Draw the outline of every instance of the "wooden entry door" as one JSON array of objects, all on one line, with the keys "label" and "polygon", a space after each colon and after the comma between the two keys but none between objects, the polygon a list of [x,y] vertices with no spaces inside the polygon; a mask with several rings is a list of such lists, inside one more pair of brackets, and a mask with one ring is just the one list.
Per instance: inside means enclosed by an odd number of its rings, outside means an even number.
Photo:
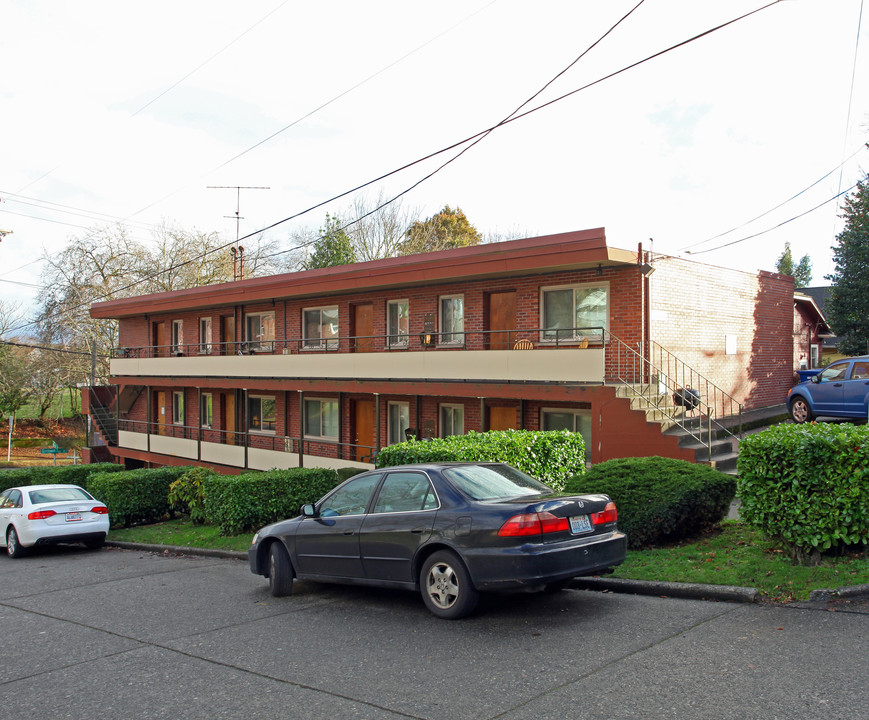
[{"label": "wooden entry door", "polygon": [[488,408],[489,430],[499,430],[518,429],[517,424],[517,408],[508,406],[493,406]]},{"label": "wooden entry door", "polygon": [[225,316],[221,318],[221,335],[222,347],[221,354],[228,355],[235,354],[235,348],[234,343],[236,342],[235,325],[235,320],[234,316]]},{"label": "wooden entry door", "polygon": [[487,300],[488,331],[488,347],[493,350],[510,349],[517,338],[516,330],[517,326],[516,291],[506,291],[504,292],[489,293]]},{"label": "wooden entry door", "polygon": [[235,397],[234,393],[227,393],[223,395],[221,426],[226,431],[225,438],[225,443],[231,446],[235,444],[236,419],[235,404]]},{"label": "wooden entry door", "polygon": [[356,400],[355,404],[354,419],[355,435],[354,442],[356,446],[355,451],[355,461],[370,462],[375,442],[375,402],[368,400]]},{"label": "wooden entry door", "polygon": [[354,349],[355,352],[374,352],[374,345],[373,305],[368,304],[366,305],[356,305],[353,309],[353,335],[355,336]]},{"label": "wooden entry door", "polygon": [[154,322],[154,336],[153,343],[156,347],[155,355],[158,357],[163,357],[168,356],[168,344],[166,332],[166,322]]},{"label": "wooden entry door", "polygon": [[168,435],[168,426],[171,421],[171,415],[172,409],[169,404],[171,397],[170,393],[165,391],[158,391],[157,396],[157,406],[156,410],[157,426],[157,431],[158,435]]}]

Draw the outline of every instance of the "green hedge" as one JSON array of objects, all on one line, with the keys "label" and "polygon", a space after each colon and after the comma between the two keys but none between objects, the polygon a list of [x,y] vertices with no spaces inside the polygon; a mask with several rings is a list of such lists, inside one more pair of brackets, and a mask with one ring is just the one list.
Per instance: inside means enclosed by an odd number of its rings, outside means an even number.
[{"label": "green hedge", "polygon": [[219,526],[220,532],[225,535],[236,534],[257,529],[273,522],[298,515],[302,504],[316,501],[339,483],[339,477],[335,470],[312,468],[294,468],[285,470],[273,470],[266,472],[246,473],[236,476],[218,476],[205,478],[203,484],[205,503],[205,512],[208,522]]},{"label": "green hedge", "polygon": [[127,525],[157,521],[172,513],[168,500],[170,484],[192,468],[188,467],[158,467],[160,468],[140,469],[118,472],[103,472],[91,476],[88,484],[90,493],[107,505],[112,525]]},{"label": "green hedge", "polygon": [[0,491],[13,487],[25,485],[48,484],[75,484],[87,489],[90,475],[102,472],[116,472],[124,470],[123,466],[112,463],[101,463],[97,464],[86,464],[54,467],[50,466],[38,466],[0,471]]},{"label": "green hedge", "polygon": [[380,450],[377,456],[377,466],[382,467],[418,463],[454,461],[494,461],[508,463],[556,489],[561,489],[568,478],[585,472],[585,449],[581,434],[567,431],[529,431],[507,430],[477,433],[472,431],[464,435],[421,441],[414,440],[389,446]]},{"label": "green hedge", "polygon": [[745,438],[740,444],[738,493],[741,501],[740,517],[783,543],[795,561],[816,562],[822,552],[841,548],[849,545],[869,543],[869,427],[840,423],[818,423],[814,424],[781,424]]},{"label": "green hedge", "polygon": [[566,482],[565,491],[576,493],[605,493],[617,503],[619,529],[627,533],[629,548],[640,549],[695,536],[720,522],[726,515],[735,493],[736,479],[706,466],[675,459],[656,457],[611,459],[593,466],[586,474],[573,477]]}]

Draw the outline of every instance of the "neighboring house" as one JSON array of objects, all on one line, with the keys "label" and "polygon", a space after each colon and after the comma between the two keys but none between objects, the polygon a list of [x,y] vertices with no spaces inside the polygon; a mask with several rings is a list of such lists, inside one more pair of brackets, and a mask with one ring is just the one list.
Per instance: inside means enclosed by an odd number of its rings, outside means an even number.
[{"label": "neighboring house", "polygon": [[[820,336],[821,342],[821,355],[818,367],[825,366],[834,360],[844,357],[838,350],[839,340],[831,327],[828,324],[825,333]],[[796,289],[796,295],[806,296],[812,299],[822,317],[825,324],[827,324],[826,315],[826,305],[832,289],[830,286],[819,286],[817,287],[806,287]]]},{"label": "neighboring house", "polygon": [[825,342],[832,334],[822,311],[814,298],[803,291],[797,290],[794,294],[794,345],[795,371],[820,368]]},{"label": "neighboring house", "polygon": [[723,269],[677,258],[609,247],[602,228],[252,279],[93,304],[92,317],[119,319],[120,346],[111,362],[111,385],[86,393],[86,409],[107,441],[106,452],[128,465],[207,464],[227,472],[297,466],[371,466],[379,448],[412,437],[425,438],[496,429],[562,429],[583,433],[591,463],[615,457],[652,455],[709,460],[716,431],[739,421],[740,410],[779,405],[793,381],[793,281],[785,276]]}]

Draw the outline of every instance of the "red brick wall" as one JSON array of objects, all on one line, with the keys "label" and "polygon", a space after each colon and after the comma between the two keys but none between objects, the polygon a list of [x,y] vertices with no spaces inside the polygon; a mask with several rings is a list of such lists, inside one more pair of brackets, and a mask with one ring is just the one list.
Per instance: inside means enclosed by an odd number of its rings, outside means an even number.
[{"label": "red brick wall", "polygon": [[[775,273],[761,272],[757,275],[669,257],[658,257],[653,261],[656,270],[650,279],[650,337],[750,409],[782,404],[793,379],[793,278]],[[725,354],[725,337],[732,334],[736,339],[736,354]]]}]

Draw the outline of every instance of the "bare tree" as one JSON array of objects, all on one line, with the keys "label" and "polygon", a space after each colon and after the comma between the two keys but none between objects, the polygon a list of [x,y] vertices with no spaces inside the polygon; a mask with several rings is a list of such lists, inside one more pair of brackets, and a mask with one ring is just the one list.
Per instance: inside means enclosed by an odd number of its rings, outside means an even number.
[{"label": "bare tree", "polygon": [[406,209],[400,200],[390,201],[382,187],[373,203],[366,195],[361,193],[355,196],[350,210],[351,216],[357,218],[347,229],[356,250],[357,257],[362,261],[379,259],[397,256],[399,247],[403,241],[407,230],[419,216],[419,211]]}]

